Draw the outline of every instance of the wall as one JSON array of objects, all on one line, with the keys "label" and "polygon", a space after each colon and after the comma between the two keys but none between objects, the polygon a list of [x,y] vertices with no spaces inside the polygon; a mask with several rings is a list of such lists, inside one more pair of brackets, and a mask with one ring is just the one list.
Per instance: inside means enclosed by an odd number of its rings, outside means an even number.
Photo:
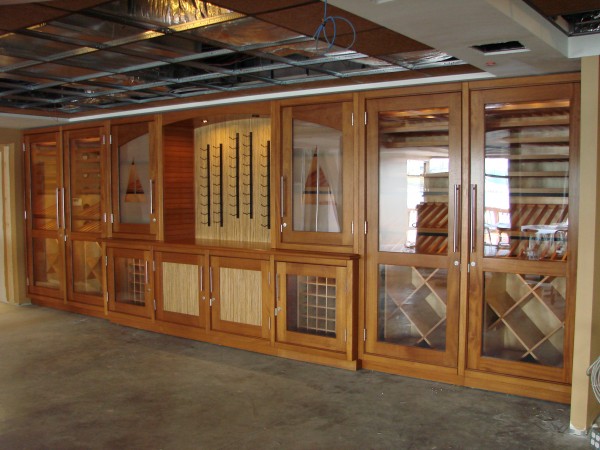
[{"label": "wall", "polygon": [[596,234],[600,226],[600,206],[598,201],[600,194],[600,58],[596,56],[582,59],[581,88],[581,100],[580,186],[585,188],[580,189],[579,238],[574,347],[571,407],[571,428],[578,433],[587,429],[594,419],[600,412],[600,406],[594,396],[586,370],[594,360],[600,356],[600,277],[600,235]]},{"label": "wall", "polygon": [[0,301],[5,301],[10,303],[21,304],[29,302],[26,296],[25,255],[25,231],[22,225],[24,208],[23,201],[24,186],[23,181],[23,165],[21,135],[19,130],[0,128],[0,162],[2,186],[2,229],[0,235],[2,241],[0,259],[0,270],[3,275],[4,282],[0,294]]}]

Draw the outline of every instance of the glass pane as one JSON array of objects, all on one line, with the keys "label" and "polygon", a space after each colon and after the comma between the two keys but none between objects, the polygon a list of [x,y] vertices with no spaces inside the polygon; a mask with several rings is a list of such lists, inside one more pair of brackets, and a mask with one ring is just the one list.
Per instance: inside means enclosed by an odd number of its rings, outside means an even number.
[{"label": "glass pane", "polygon": [[448,245],[449,135],[449,108],[433,108],[420,110],[379,112],[379,251],[427,254],[446,254]]},{"label": "glass pane", "polygon": [[567,260],[569,159],[569,139],[570,106],[568,101],[547,101],[543,102],[491,104],[485,106],[485,153],[484,238],[485,257],[507,257],[536,260]]},{"label": "glass pane", "polygon": [[287,306],[286,326],[288,331],[292,331],[330,337],[336,337],[336,279],[332,278],[312,276],[286,275],[286,292]]},{"label": "glass pane", "polygon": [[540,275],[485,272],[484,298],[485,299],[482,355],[508,360],[528,362],[538,364],[559,367],[563,366],[563,348],[566,301],[566,278]]},{"label": "glass pane", "polygon": [[115,302],[144,306],[145,302],[146,274],[146,262],[144,259],[132,258],[120,258],[115,258]]},{"label": "glass pane", "polygon": [[103,291],[102,286],[102,250],[100,244],[96,242],[86,241],[72,241],[72,245],[73,291],[79,293],[101,295]]},{"label": "glass pane", "polygon": [[341,232],[343,213],[342,193],[343,169],[343,150],[341,122],[342,107],[340,103],[335,105],[296,107],[293,112],[293,159],[292,164],[293,180],[293,230],[298,231],[325,232]]},{"label": "glass pane", "polygon": [[62,258],[60,252],[58,240],[53,238],[32,238],[33,269],[33,286],[58,289],[60,288],[63,272]]},{"label": "glass pane", "polygon": [[148,224],[150,220],[150,203],[151,199],[149,170],[150,166],[149,127],[147,123],[120,125],[113,128],[113,136],[116,136],[118,147],[119,193],[119,222],[130,224]]},{"label": "glass pane", "polygon": [[101,213],[102,157],[102,144],[100,135],[83,137],[79,136],[73,136],[69,138],[71,169],[70,181],[71,185],[71,231],[100,232],[101,223],[100,219]]},{"label": "glass pane", "polygon": [[59,217],[58,204],[58,154],[57,143],[53,135],[49,135],[49,139],[45,141],[31,142],[31,182],[32,223],[33,229],[42,230],[57,230]]},{"label": "glass pane", "polygon": [[395,344],[439,350],[445,350],[446,344],[446,334],[447,270],[431,268],[385,265],[379,265],[378,306],[378,340]]}]

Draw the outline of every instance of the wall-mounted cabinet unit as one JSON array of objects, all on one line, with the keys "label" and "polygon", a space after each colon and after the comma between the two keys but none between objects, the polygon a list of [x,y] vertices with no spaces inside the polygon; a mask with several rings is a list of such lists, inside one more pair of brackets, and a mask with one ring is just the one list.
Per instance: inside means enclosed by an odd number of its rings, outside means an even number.
[{"label": "wall-mounted cabinet unit", "polygon": [[281,170],[279,182],[279,228],[278,245],[291,248],[312,244],[353,248],[353,212],[354,182],[353,107],[352,102],[336,102],[282,106],[281,111]]},{"label": "wall-mounted cabinet unit", "polygon": [[111,149],[112,209],[110,217],[112,236],[125,238],[146,239],[154,239],[157,232],[157,219],[159,215],[157,209],[157,197],[155,157],[156,126],[153,120],[112,124],[111,129]]}]

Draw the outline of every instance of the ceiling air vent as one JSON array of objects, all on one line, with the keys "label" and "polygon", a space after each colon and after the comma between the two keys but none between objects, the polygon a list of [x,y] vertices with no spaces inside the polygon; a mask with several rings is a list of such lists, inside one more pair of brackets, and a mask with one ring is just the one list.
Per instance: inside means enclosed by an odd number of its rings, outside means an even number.
[{"label": "ceiling air vent", "polygon": [[524,45],[517,41],[506,41],[508,42],[491,43],[487,44],[475,45],[471,47],[481,52],[486,55],[492,55],[513,53],[529,51]]}]

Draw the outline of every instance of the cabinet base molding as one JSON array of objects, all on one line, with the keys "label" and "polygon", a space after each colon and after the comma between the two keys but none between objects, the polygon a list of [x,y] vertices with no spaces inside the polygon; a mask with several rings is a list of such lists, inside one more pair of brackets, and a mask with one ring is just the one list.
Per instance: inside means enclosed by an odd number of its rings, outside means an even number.
[{"label": "cabinet base molding", "polygon": [[69,302],[65,303],[62,299],[56,299],[52,298],[35,296],[30,294],[29,296],[33,305],[34,304],[40,306],[48,307],[64,311],[100,318],[107,318],[103,307],[78,303]]},{"label": "cabinet base molding", "polygon": [[459,375],[457,369],[423,364],[410,361],[394,360],[374,355],[363,355],[361,362],[362,368],[398,375],[439,382],[496,392],[532,398],[566,404],[570,404],[571,390],[570,385],[563,384],[482,372],[470,370],[466,370],[464,375]]},{"label": "cabinet base molding", "polygon": [[464,383],[465,386],[479,389],[488,390],[514,395],[533,398],[566,404],[570,404],[571,396],[571,385],[540,381],[524,378],[507,376],[468,370],[465,372]]}]

